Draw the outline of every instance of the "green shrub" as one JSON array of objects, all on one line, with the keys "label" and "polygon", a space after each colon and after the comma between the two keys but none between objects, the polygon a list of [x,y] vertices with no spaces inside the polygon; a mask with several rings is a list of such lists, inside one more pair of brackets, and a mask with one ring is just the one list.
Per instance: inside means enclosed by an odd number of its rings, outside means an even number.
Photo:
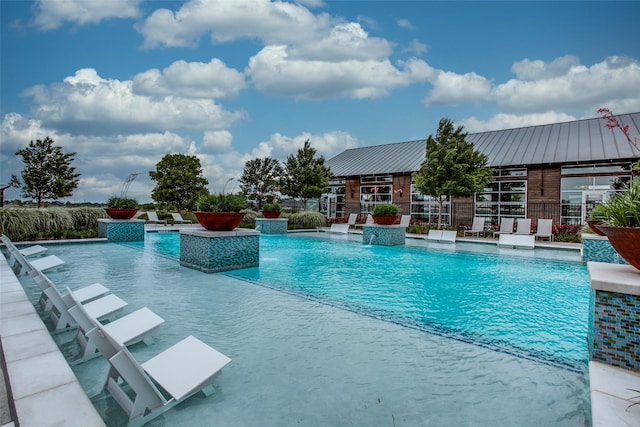
[{"label": "green shrub", "polygon": [[255,220],[259,215],[259,213],[250,209],[244,209],[240,211],[246,214],[245,215],[241,224],[240,227],[245,228],[255,228]]},{"label": "green shrub", "polygon": [[247,207],[247,203],[244,197],[239,194],[228,194],[202,195],[197,202],[197,210],[205,212],[238,212]]},{"label": "green shrub", "polygon": [[399,213],[399,208],[397,205],[391,204],[379,204],[375,206],[374,205],[373,214],[378,215],[395,215]]},{"label": "green shrub", "polygon": [[138,207],[138,202],[136,199],[120,197],[116,197],[114,196],[109,199],[107,203],[108,208],[119,208],[134,209]]},{"label": "green shrub", "polygon": [[311,212],[305,211],[292,214],[286,214],[285,216],[289,219],[288,224],[290,229],[310,229],[327,226],[327,221],[326,217],[322,214],[318,212]]},{"label": "green shrub", "polygon": [[600,205],[596,207],[598,209],[597,213],[600,219],[610,226],[619,227],[640,227],[640,177],[636,177],[627,187],[624,192],[616,194]]},{"label": "green shrub", "polygon": [[0,231],[14,241],[61,239],[83,237],[97,237],[97,219],[107,217],[103,209],[98,207],[94,208],[83,207],[79,208],[65,208],[58,207],[41,209],[31,208],[0,208]]},{"label": "green shrub", "polygon": [[264,212],[277,212],[281,211],[281,205],[277,203],[267,203],[263,205],[262,210]]}]

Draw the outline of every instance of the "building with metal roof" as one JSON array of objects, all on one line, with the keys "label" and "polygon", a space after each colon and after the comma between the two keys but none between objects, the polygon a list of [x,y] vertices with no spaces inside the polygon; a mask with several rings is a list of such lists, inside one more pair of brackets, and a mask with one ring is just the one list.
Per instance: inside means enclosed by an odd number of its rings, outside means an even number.
[{"label": "building with metal roof", "polygon": [[[467,203],[464,214],[456,214],[453,203],[447,205],[448,222],[455,223],[469,219],[475,215],[486,216],[491,223],[499,223],[502,216],[523,217],[552,217],[556,223],[583,223],[591,205],[605,199],[631,177],[630,165],[640,156],[640,151],[630,143],[621,129],[608,129],[604,119],[599,117],[584,120],[468,134],[466,140],[474,144],[474,148],[487,156],[489,166],[495,169],[494,182],[472,200],[457,200],[458,204]],[[334,175],[329,192],[322,200],[321,210],[330,217],[341,216],[355,212],[365,216],[376,204],[393,202],[417,219],[433,221],[437,205],[414,189],[411,182],[411,175],[419,169],[426,154],[426,140],[419,140],[349,149],[328,160],[326,164]],[[622,126],[629,126],[629,135],[640,135],[640,113],[615,115]]]}]

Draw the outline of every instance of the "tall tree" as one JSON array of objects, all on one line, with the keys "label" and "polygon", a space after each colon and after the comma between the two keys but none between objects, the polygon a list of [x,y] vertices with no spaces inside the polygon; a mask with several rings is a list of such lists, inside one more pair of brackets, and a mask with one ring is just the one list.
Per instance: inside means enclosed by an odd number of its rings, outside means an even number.
[{"label": "tall tree", "polygon": [[149,171],[149,177],[157,183],[151,194],[152,199],[158,202],[164,202],[173,205],[179,212],[183,209],[193,209],[198,198],[204,194],[208,194],[206,187],[208,183],[207,179],[203,177],[201,164],[199,159],[195,156],[180,154],[166,154],[156,165],[156,171]]},{"label": "tall tree", "polygon": [[316,150],[311,147],[310,139],[306,139],[303,148],[299,149],[296,156],[292,155],[288,156],[285,165],[285,171],[281,189],[282,193],[292,197],[301,199],[304,203],[306,210],[306,205],[307,199],[319,197],[327,190],[329,179],[332,175],[330,169],[326,166],[324,157],[315,158]]},{"label": "tall tree", "polygon": [[31,198],[37,202],[38,207],[42,207],[42,202],[47,199],[55,200],[59,198],[71,196],[73,191],[78,186],[80,173],[75,173],[75,168],[70,165],[74,159],[76,152],[64,154],[61,146],[54,146],[54,141],[47,136],[44,140],[31,141],[29,146],[17,151],[16,155],[22,156],[25,167],[22,172],[22,179],[24,183],[22,190],[22,195]]},{"label": "tall tree", "polygon": [[255,201],[260,209],[267,202],[272,202],[274,197],[273,194],[279,190],[279,182],[283,174],[283,169],[279,161],[268,156],[267,158],[250,160],[245,163],[245,167],[242,176],[239,180],[240,186],[242,193],[247,199]]},{"label": "tall tree", "polygon": [[492,178],[492,169],[487,167],[487,157],[475,149],[472,143],[466,141],[467,133],[463,131],[463,125],[456,128],[450,119],[442,118],[440,122],[435,138],[430,134],[426,143],[426,157],[418,172],[414,174],[415,186],[422,194],[434,197],[438,202],[439,207],[438,228],[442,228],[442,218],[443,204],[450,197],[467,197],[482,191]]}]

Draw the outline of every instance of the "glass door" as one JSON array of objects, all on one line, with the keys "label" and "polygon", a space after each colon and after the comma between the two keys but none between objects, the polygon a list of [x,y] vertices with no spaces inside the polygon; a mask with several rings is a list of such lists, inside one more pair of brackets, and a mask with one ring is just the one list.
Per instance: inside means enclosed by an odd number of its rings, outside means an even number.
[{"label": "glass door", "polygon": [[614,193],[614,191],[608,190],[592,190],[588,191],[582,191],[582,206],[583,206],[581,219],[581,223],[584,224],[589,215],[591,211],[596,205],[607,201],[610,196]]}]

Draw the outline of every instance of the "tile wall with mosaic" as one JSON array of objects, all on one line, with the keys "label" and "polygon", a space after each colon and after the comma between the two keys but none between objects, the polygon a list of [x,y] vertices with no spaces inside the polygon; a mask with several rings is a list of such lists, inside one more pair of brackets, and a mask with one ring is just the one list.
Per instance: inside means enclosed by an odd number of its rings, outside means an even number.
[{"label": "tile wall with mosaic", "polygon": [[182,232],[180,236],[180,265],[209,273],[259,266],[259,232],[252,230],[234,232],[209,232],[203,231],[191,233]]},{"label": "tile wall with mosaic", "polygon": [[363,244],[367,244],[387,246],[405,245],[406,228],[398,225],[377,225],[363,225]]},{"label": "tile wall with mosaic", "polygon": [[619,256],[606,237],[596,235],[582,234],[583,256],[583,262],[593,261],[623,264],[628,264],[625,260]]},{"label": "tile wall with mosaic", "polygon": [[640,371],[640,296],[607,291],[595,290],[592,296],[594,300],[593,309],[593,327],[591,340],[591,360],[599,361],[614,366],[635,371]]},{"label": "tile wall with mosaic", "polygon": [[287,233],[288,225],[288,219],[286,218],[268,219],[270,218],[256,218],[256,230],[263,234],[283,234]]},{"label": "tile wall with mosaic", "polygon": [[125,220],[103,219],[98,219],[98,237],[107,238],[107,240],[119,242],[128,241],[144,241],[144,228],[145,220]]}]

